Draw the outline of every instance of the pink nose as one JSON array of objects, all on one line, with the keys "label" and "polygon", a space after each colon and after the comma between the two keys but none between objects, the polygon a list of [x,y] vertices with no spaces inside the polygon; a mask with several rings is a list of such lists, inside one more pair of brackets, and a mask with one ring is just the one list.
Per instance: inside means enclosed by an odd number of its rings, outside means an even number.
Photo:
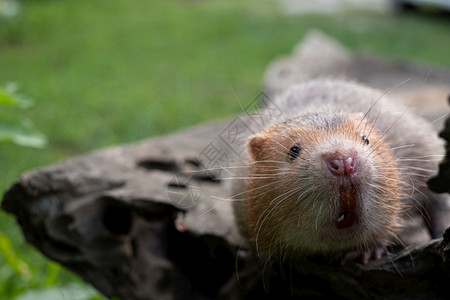
[{"label": "pink nose", "polygon": [[333,153],[335,154],[324,155],[323,158],[326,165],[328,169],[333,175],[338,176],[349,175],[353,174],[357,172],[357,157],[355,153],[347,154],[344,155],[340,153]]}]

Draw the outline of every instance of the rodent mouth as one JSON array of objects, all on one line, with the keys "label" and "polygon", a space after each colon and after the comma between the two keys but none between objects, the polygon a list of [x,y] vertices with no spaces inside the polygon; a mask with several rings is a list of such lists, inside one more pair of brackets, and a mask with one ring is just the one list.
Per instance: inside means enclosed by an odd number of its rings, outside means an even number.
[{"label": "rodent mouth", "polygon": [[356,210],[356,191],[355,186],[351,185],[347,188],[342,185],[339,191],[340,195],[340,209],[339,214],[336,220],[335,225],[337,229],[342,230],[350,228],[355,225],[357,221]]}]

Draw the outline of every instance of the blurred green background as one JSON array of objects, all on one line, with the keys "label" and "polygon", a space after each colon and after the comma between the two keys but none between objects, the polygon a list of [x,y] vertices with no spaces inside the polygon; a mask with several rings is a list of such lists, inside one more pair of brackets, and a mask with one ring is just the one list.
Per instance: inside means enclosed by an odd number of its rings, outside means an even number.
[{"label": "blurred green background", "polygon": [[[319,28],[352,49],[369,51],[388,58],[418,61],[442,67],[450,67],[450,22],[448,15],[407,13],[355,11],[330,15],[282,15],[276,1],[203,0],[197,1],[61,0],[23,0],[18,14],[12,17],[0,16],[0,87],[12,81],[20,84],[20,91],[35,100],[34,106],[20,113],[32,120],[37,128],[48,137],[47,147],[40,149],[23,147],[10,143],[0,143],[0,189],[3,193],[20,174],[27,170],[54,163],[73,156],[116,144],[132,142],[154,135],[163,134],[207,120],[229,117],[240,113],[242,104],[250,103],[262,88],[262,78],[266,65],[278,55],[288,54],[310,28]],[[103,299],[100,295],[81,282],[79,278],[44,257],[24,241],[20,230],[12,217],[0,211],[0,299]]]}]

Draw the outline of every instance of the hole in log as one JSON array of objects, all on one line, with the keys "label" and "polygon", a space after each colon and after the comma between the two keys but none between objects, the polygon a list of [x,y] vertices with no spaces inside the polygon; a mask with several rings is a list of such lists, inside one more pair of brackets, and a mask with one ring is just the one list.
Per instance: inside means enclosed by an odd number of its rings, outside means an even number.
[{"label": "hole in log", "polygon": [[197,179],[197,180],[209,182],[214,183],[220,183],[221,181],[218,177],[210,172],[203,172],[205,173],[200,173],[193,175],[193,178]]},{"label": "hole in log", "polygon": [[168,187],[179,188],[185,188],[183,189],[187,188],[187,185],[181,182],[173,181],[172,181],[168,183]]},{"label": "hole in log", "polygon": [[185,162],[187,164],[189,164],[196,167],[200,167],[201,166],[201,162],[198,159],[194,158],[189,158],[191,159],[186,159]]},{"label": "hole in log", "polygon": [[134,257],[138,257],[138,241],[136,239],[132,239],[131,243],[132,249],[132,254],[133,252],[132,256]]},{"label": "hole in log", "polygon": [[127,210],[127,209],[116,206],[111,205],[106,207],[104,213],[103,222],[106,228],[111,232],[118,235],[123,235],[127,234],[131,231],[132,225],[132,218],[131,211]]},{"label": "hole in log", "polygon": [[166,161],[162,160],[154,160],[148,159],[150,160],[145,160],[138,162],[137,166],[150,170],[160,170],[164,171],[177,172],[179,169],[175,161],[169,160]]}]

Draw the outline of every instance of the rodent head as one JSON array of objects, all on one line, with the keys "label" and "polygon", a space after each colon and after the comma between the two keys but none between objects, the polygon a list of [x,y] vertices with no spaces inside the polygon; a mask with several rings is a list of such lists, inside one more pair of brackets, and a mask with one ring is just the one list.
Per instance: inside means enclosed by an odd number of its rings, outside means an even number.
[{"label": "rodent head", "polygon": [[249,166],[249,176],[246,182],[246,191],[244,221],[247,227],[247,233],[255,243],[260,256],[266,257],[339,252],[369,248],[388,241],[400,224],[400,198],[402,192],[397,160],[379,132],[359,114],[346,115],[333,113],[328,115],[308,114],[271,126],[248,140]]}]

